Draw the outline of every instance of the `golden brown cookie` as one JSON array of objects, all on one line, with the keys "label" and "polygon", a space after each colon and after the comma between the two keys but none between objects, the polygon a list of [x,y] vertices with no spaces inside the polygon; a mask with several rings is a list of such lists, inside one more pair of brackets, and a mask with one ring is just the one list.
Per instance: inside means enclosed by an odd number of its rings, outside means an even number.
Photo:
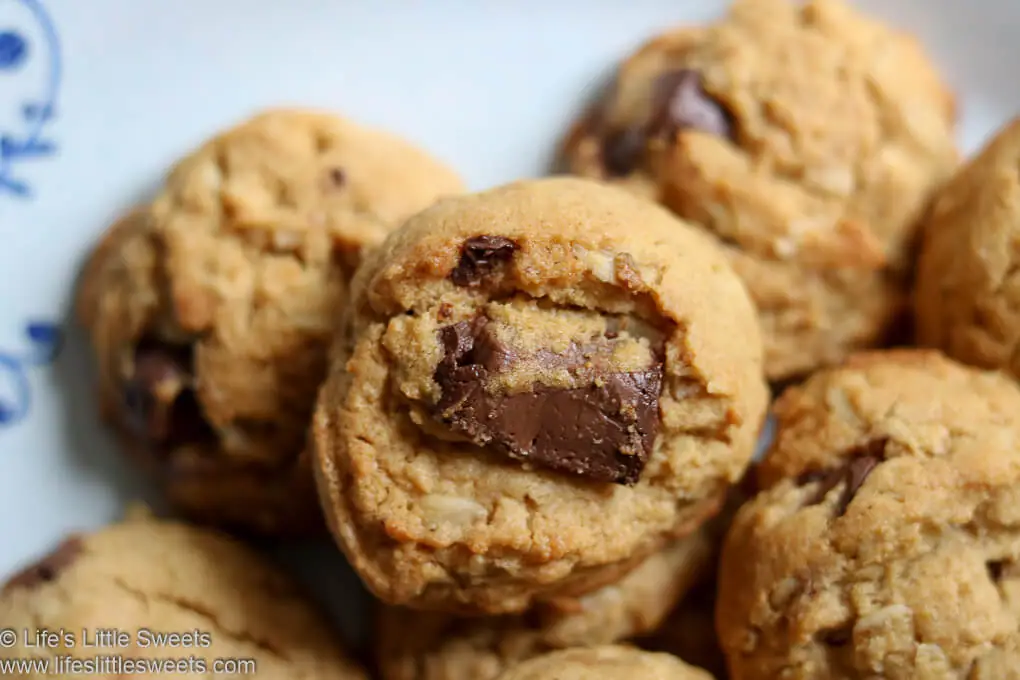
[{"label": "golden brown cookie", "polygon": [[802,386],[789,389],[776,403],[777,438],[758,471],[764,490],[740,510],[728,535],[721,562],[717,626],[732,676],[741,680],[775,678],[831,680],[936,678],[967,680],[1020,678],[1020,420],[1020,388],[1003,374],[969,369],[932,351],[904,350],[854,356],[844,366],[817,373]]},{"label": "golden brown cookie", "polygon": [[706,26],[677,28],[650,41],[622,64],[613,86],[576,127],[565,144],[564,158],[571,172],[618,183],[665,205],[719,237],[760,310],[767,375],[774,380],[789,378],[841,359],[851,350],[878,344],[905,306],[908,251],[916,223],[932,189],[952,171],[957,159],[953,138],[955,115],[953,97],[915,39],[867,18],[839,0],[738,0],[724,20]]},{"label": "golden brown cookie", "polygon": [[347,658],[325,619],[306,601],[292,582],[250,549],[218,533],[136,515],[117,525],[67,539],[52,553],[7,581],[0,591],[0,628],[16,632],[17,642],[12,646],[0,639],[0,661],[33,660],[49,666],[15,676],[25,678],[68,678],[92,675],[103,677],[165,677],[170,666],[145,673],[146,664],[173,662],[178,672],[168,677],[253,677],[284,680],[366,680],[367,676]]},{"label": "golden brown cookie", "polygon": [[923,232],[923,245],[918,265],[915,304],[918,341],[923,345],[938,348],[960,361],[985,368],[999,368],[1020,377],[1020,208],[1020,120],[1015,120],[1003,129],[937,194]]},{"label": "golden brown cookie", "polygon": [[542,603],[524,615],[483,618],[468,618],[382,606],[377,617],[376,646],[378,666],[382,680],[492,680],[506,669],[525,660],[556,649],[607,644],[640,635],[656,628],[673,606],[706,571],[714,550],[714,537],[705,527],[646,559],[642,564],[615,583],[578,598]]},{"label": "golden brown cookie", "polygon": [[679,659],[666,654],[646,652],[624,646],[604,646],[593,648],[582,648],[557,651],[525,662],[498,676],[498,680],[636,680],[713,680],[707,672],[684,663]]},{"label": "golden brown cookie", "polygon": [[175,166],[151,209],[139,209],[114,226],[100,242],[86,268],[79,293],[78,313],[91,335],[99,365],[103,412],[123,432],[128,445],[164,485],[172,503],[194,520],[268,534],[305,532],[323,527],[304,445],[315,394],[325,372],[329,338],[343,307],[350,274],[364,250],[378,244],[388,230],[441,195],[461,190],[459,179],[443,165],[403,140],[325,114],[283,110],[264,113],[212,139]]},{"label": "golden brown cookie", "polygon": [[578,595],[613,581],[674,538],[691,532],[716,511],[727,486],[740,477],[752,454],[766,404],[757,324],[744,288],[711,241],[655,205],[605,185],[579,179],[563,178],[520,182],[478,194],[444,200],[410,220],[367,260],[354,279],[351,311],[335,349],[331,373],[320,394],[313,427],[320,494],[335,536],[369,588],[388,603],[435,609],[513,613],[525,611],[535,598]]}]

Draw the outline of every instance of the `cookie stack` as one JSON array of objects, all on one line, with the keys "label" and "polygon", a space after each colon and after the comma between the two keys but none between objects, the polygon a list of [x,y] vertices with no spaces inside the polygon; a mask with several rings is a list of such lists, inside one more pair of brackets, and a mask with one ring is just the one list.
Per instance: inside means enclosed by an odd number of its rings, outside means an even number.
[{"label": "cookie stack", "polygon": [[[446,165],[406,141],[324,113],[272,110],[215,137],[174,166],[155,201],[132,211],[109,230],[88,261],[78,295],[78,314],[91,335],[99,367],[101,411],[187,524],[144,516],[72,541],[7,584],[0,596],[0,625],[140,627],[152,619],[211,628],[224,653],[264,659],[261,674],[280,678],[363,678],[311,602],[237,538],[331,535],[376,601],[372,638],[375,671],[382,680],[706,679],[1020,678],[1020,423],[1020,306],[1012,302],[1020,245],[1020,123],[1008,128],[971,162],[958,169],[953,97],[916,41],[836,1],[741,0],[717,23],[660,34],[623,63],[614,82],[567,135],[561,154],[568,176],[524,180],[472,194]],[[768,407],[770,381],[775,389],[775,439],[756,468],[749,470]]]}]

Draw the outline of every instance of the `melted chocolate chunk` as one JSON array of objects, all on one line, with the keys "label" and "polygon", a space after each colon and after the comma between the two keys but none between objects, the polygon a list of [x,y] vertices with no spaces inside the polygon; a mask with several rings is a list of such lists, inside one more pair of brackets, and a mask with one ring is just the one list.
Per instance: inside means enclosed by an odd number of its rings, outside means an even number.
[{"label": "melted chocolate chunk", "polygon": [[70,566],[81,553],[83,549],[83,540],[78,536],[72,536],[64,541],[52,552],[36,563],[15,574],[6,584],[2,590],[6,591],[21,588],[32,588],[55,580],[63,570]]},{"label": "melted chocolate chunk", "polygon": [[509,262],[512,258],[518,246],[515,242],[505,237],[488,235],[481,235],[466,240],[462,245],[461,256],[457,266],[452,270],[450,277],[454,284],[464,287],[474,287],[479,285],[496,270],[499,265]]},{"label": "melted chocolate chunk", "polygon": [[846,484],[836,507],[836,517],[843,516],[858,491],[872,471],[883,461],[883,455],[886,439],[877,439],[859,447],[849,454],[852,458],[847,464],[840,468],[826,472],[813,471],[805,473],[798,478],[798,484],[804,485],[821,481],[820,486],[804,505],[809,506],[820,504],[832,489],[842,483]]},{"label": "melted chocolate chunk", "polygon": [[152,444],[173,448],[181,444],[198,441],[212,436],[212,430],[204,419],[193,389],[192,359],[190,346],[171,345],[151,338],[144,338],[135,350],[134,375],[125,383],[122,394],[125,421],[130,430],[138,437]]},{"label": "melted chocolate chunk", "polygon": [[601,156],[603,168],[609,177],[624,177],[635,171],[641,163],[647,141],[647,136],[644,130],[637,128],[625,128],[609,132],[603,137],[601,143]]},{"label": "melted chocolate chunk", "polygon": [[695,129],[729,139],[733,137],[734,121],[730,113],[704,90],[700,73],[689,68],[663,73],[656,82],[653,103],[653,116],[650,127],[653,132],[660,134],[668,134],[685,129]]},{"label": "melted chocolate chunk", "polygon": [[638,372],[611,372],[598,358],[611,354],[611,341],[607,339],[595,345],[575,346],[565,353],[540,352],[531,359],[548,368],[569,368],[588,378],[582,386],[562,389],[535,383],[529,391],[496,395],[485,388],[489,378],[524,359],[487,331],[484,317],[471,322],[461,322],[441,329],[440,338],[445,354],[433,376],[443,392],[434,412],[435,417],[477,445],[494,447],[512,458],[595,481],[632,484],[637,481],[651,452],[659,424],[658,404],[664,370],[661,362]]},{"label": "melted chocolate chunk", "polygon": [[694,129],[732,140],[735,132],[735,119],[724,106],[705,91],[700,72],[688,69],[681,69],[666,72],[659,76],[654,85],[649,118],[629,127],[612,127],[605,124],[602,116],[593,117],[593,127],[601,130],[600,152],[603,169],[607,177],[624,177],[632,173],[641,165],[650,138],[674,135],[679,130]]}]

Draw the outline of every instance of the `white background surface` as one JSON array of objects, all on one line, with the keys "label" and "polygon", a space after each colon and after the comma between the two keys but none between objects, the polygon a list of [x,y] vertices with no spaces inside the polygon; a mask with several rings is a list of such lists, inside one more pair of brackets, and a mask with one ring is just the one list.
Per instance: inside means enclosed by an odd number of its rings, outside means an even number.
[{"label": "white background surface", "polygon": [[[140,482],[121,460],[95,421],[88,353],[80,333],[67,325],[73,281],[88,245],[114,216],[152,191],[168,164],[206,136],[268,105],[302,105],[328,108],[405,135],[458,168],[474,189],[545,172],[556,141],[589,93],[621,57],[655,31],[682,21],[707,19],[721,12],[723,2],[666,0],[255,0],[41,0],[56,26],[64,63],[55,117],[46,131],[58,148],[54,156],[18,164],[18,173],[30,182],[35,196],[28,200],[0,194],[0,353],[24,351],[23,326],[28,319],[56,320],[67,328],[67,344],[52,368],[32,370],[33,402],[30,417],[11,427],[0,426],[0,575],[50,547],[65,531],[95,526],[118,517],[125,500],[141,494]],[[1015,69],[1020,60],[1020,3],[1013,0],[870,0],[857,3],[921,37],[958,93],[962,113],[960,142],[968,153],[1020,108]],[[0,0],[0,32],[23,23],[22,0]],[[9,73],[0,70],[0,126],[9,125],[12,91]],[[11,393],[11,383],[0,373],[0,398]]]}]

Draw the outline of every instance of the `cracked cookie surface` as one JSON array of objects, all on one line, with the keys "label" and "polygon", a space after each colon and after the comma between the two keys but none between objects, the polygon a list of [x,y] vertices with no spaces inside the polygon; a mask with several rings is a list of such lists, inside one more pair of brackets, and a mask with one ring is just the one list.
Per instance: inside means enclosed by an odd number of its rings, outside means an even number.
[{"label": "cracked cookie surface", "polygon": [[1020,120],[1015,120],[1004,128],[937,193],[923,230],[923,243],[918,263],[915,302],[917,336],[920,344],[940,349],[960,361],[985,368],[998,368],[1020,378]]},{"label": "cracked cookie surface", "polygon": [[592,648],[583,648],[558,651],[527,661],[498,676],[498,680],[626,680],[636,678],[651,680],[712,680],[712,676],[703,670],[688,665],[677,658],[666,654],[646,652],[623,646],[603,646]]},{"label": "cracked cookie surface", "polygon": [[760,310],[766,365],[770,380],[786,379],[841,360],[849,351],[877,345],[906,306],[907,267],[914,228],[932,190],[953,170],[957,157],[953,139],[955,117],[953,97],[915,40],[864,16],[840,1],[738,0],[726,18],[712,25],[684,27],[655,38],[623,63],[611,88],[570,134],[564,146],[565,163],[572,172],[617,183],[665,205],[719,237]]},{"label": "cracked cookie surface", "polygon": [[351,310],[335,346],[330,376],[321,391],[312,427],[319,489],[334,535],[370,589],[387,603],[454,611],[518,614],[542,597],[579,595],[614,581],[671,540],[691,532],[717,510],[727,486],[740,477],[751,457],[766,405],[758,327],[746,291],[711,240],[657,206],[610,187],[573,177],[520,182],[482,193],[444,200],[410,220],[367,260],[354,279]]},{"label": "cracked cookie surface", "polygon": [[439,196],[460,191],[461,183],[451,170],[403,140],[323,113],[280,110],[267,112],[213,138],[174,166],[154,203],[125,217],[104,236],[85,268],[78,297],[78,314],[91,335],[100,370],[102,410],[123,434],[127,445],[163,485],[172,503],[192,519],[253,533],[288,534],[323,530],[304,442],[317,387],[325,375],[329,338],[344,304],[350,274],[366,250],[378,244],[389,230]]},{"label": "cracked cookie surface", "polygon": [[[101,629],[118,629],[130,635],[130,644],[106,652],[136,659],[201,658],[207,662],[207,673],[191,672],[166,677],[213,677],[213,659],[254,659],[258,678],[286,680],[367,680],[367,676],[345,656],[340,643],[324,619],[285,576],[244,545],[214,532],[136,514],[123,522],[98,531],[69,538],[54,552],[10,578],[0,589],[0,620],[5,628],[17,629],[20,643],[11,648],[0,648],[0,659],[65,656],[90,659],[104,650],[82,646],[82,630],[93,636]],[[146,639],[137,635],[142,628],[157,633],[206,633],[195,648],[147,646]],[[22,635],[23,631],[66,631],[75,637],[75,646],[26,647]],[[49,673],[42,677],[79,677]],[[246,677],[219,673],[215,677]]]},{"label": "cracked cookie surface", "polygon": [[708,569],[714,549],[714,536],[705,527],[645,559],[643,563],[618,581],[581,597],[539,604],[524,615],[481,618],[463,617],[382,606],[377,616],[376,637],[377,663],[382,680],[493,680],[503,671],[522,661],[556,649],[608,644],[640,635],[656,628],[673,606]]},{"label": "cracked cookie surface", "polygon": [[724,544],[716,625],[733,678],[862,679],[866,678],[986,680],[1020,678],[1020,460],[1019,389],[1006,375],[968,368],[933,351],[904,350],[855,355],[840,367],[818,373],[801,386],[788,389],[776,403],[777,438],[758,469],[762,491],[740,510]]}]

